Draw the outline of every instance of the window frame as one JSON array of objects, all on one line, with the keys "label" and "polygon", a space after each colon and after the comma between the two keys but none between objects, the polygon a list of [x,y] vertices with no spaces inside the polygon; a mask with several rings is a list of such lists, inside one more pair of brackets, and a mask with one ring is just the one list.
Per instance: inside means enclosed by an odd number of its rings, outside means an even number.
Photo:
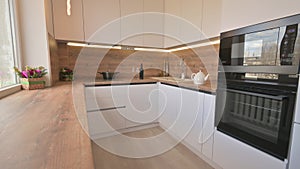
[{"label": "window frame", "polygon": [[[5,0],[8,2],[9,18],[9,23],[11,27],[11,32],[13,51],[12,49],[13,55],[14,66],[19,67],[21,66],[21,54],[20,41],[20,37],[18,13],[18,8],[16,2],[16,0]],[[2,98],[6,96],[21,90],[20,83],[18,76],[16,74],[15,79],[16,84],[9,85],[4,87],[0,88],[0,98]]]}]

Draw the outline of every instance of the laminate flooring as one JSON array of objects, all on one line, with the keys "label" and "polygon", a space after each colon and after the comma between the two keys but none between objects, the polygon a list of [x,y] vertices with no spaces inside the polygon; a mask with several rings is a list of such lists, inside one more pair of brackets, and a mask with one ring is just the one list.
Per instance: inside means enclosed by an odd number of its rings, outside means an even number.
[{"label": "laminate flooring", "polygon": [[[103,149],[95,143],[98,140],[94,140],[96,141],[92,143],[92,147],[95,169],[213,169],[211,166],[192,152],[182,144],[180,143],[170,150],[162,154],[153,157],[145,158],[128,158],[115,155]],[[165,131],[159,127],[154,127],[152,128],[132,132],[124,134],[125,135],[131,137],[139,138],[143,138],[152,137],[161,133]],[[104,138],[108,140],[110,138]]]}]

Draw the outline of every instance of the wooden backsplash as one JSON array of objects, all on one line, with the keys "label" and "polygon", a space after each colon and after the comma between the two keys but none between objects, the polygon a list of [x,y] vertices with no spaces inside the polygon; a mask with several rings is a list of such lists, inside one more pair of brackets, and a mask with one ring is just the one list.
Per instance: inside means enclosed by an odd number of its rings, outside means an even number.
[{"label": "wooden backsplash", "polygon": [[[217,76],[218,55],[219,45],[199,47],[192,50],[190,49],[169,53],[126,50],[111,49],[87,48],[68,46],[64,43],[58,43],[58,48],[57,55],[53,55],[50,57],[58,57],[59,69],[66,67],[74,70],[76,64],[76,73],[81,75],[94,76],[96,73],[96,78],[103,78],[95,72],[110,71],[115,71],[120,72],[119,77],[130,77],[137,76],[136,68],[139,68],[141,63],[143,63],[145,73],[145,77],[157,76],[161,76],[164,69],[164,62],[169,62],[169,70],[170,76],[180,77],[181,68],[179,64],[181,59],[183,58],[187,68],[187,78],[189,78],[192,72],[198,72],[200,69],[206,73],[209,72],[211,80],[215,81]],[[78,64],[78,60],[80,60],[80,64]],[[56,58],[51,60],[57,60]]]}]

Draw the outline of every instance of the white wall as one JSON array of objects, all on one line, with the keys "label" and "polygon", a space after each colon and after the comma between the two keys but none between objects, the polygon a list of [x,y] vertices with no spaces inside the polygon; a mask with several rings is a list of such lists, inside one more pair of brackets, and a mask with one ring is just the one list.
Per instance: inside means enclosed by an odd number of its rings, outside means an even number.
[{"label": "white wall", "polygon": [[222,5],[221,32],[226,31],[262,22],[283,17],[292,15],[300,13],[300,0],[222,0]]},{"label": "white wall", "polygon": [[46,26],[45,11],[45,5],[44,0],[16,0],[17,5],[18,9],[18,15],[20,35],[21,57],[22,66],[28,65],[35,67],[39,66],[43,66],[49,71],[45,79],[47,86],[51,86],[51,74],[50,57],[48,39],[48,34]]},{"label": "white wall", "polygon": [[53,24],[52,9],[52,1],[50,0],[44,0],[45,2],[45,11],[46,21],[47,29],[49,34],[54,37],[54,28]]}]

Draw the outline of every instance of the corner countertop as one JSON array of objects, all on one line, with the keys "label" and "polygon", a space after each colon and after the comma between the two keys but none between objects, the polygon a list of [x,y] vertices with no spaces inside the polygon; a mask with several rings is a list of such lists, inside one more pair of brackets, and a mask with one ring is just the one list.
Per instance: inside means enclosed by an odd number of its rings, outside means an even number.
[{"label": "corner countertop", "polygon": [[72,85],[69,83],[60,83],[52,87],[39,90],[23,90],[0,100],[0,127],[1,131],[0,138],[0,160],[1,168],[5,168],[22,169],[26,168],[31,169],[40,169],[44,168],[51,169],[93,169],[94,165],[91,148],[91,142],[87,134],[78,119],[72,100],[73,100]]},{"label": "corner countertop", "polygon": [[[74,86],[69,83],[61,82],[52,87],[39,90],[24,90],[1,99],[0,106],[0,126],[1,130],[0,139],[0,157],[0,163],[2,168],[13,168],[17,169],[30,168],[53,168],[92,169],[94,166],[91,145],[91,141],[87,133],[87,120],[83,94],[84,85],[80,84]],[[202,85],[194,85],[192,81],[180,81],[169,79],[146,78],[142,80],[138,79],[134,79],[129,82],[121,79],[112,81],[108,81],[100,80],[92,84],[84,84],[88,85],[133,84],[154,83],[159,82],[170,85],[196,90],[211,92],[216,92],[209,83]],[[78,100],[73,98],[79,98]]]},{"label": "corner countertop", "polygon": [[198,85],[194,84],[192,80],[187,79],[183,80],[177,78],[169,77],[147,77],[149,78],[141,79],[136,78],[130,79],[125,79],[119,78],[121,79],[106,80],[98,79],[94,82],[88,83],[84,83],[85,86],[101,86],[112,85],[141,84],[152,83],[161,82],[161,83],[174,86],[188,89],[207,93],[214,94],[216,93],[216,82],[212,82],[208,81],[202,85]]}]

